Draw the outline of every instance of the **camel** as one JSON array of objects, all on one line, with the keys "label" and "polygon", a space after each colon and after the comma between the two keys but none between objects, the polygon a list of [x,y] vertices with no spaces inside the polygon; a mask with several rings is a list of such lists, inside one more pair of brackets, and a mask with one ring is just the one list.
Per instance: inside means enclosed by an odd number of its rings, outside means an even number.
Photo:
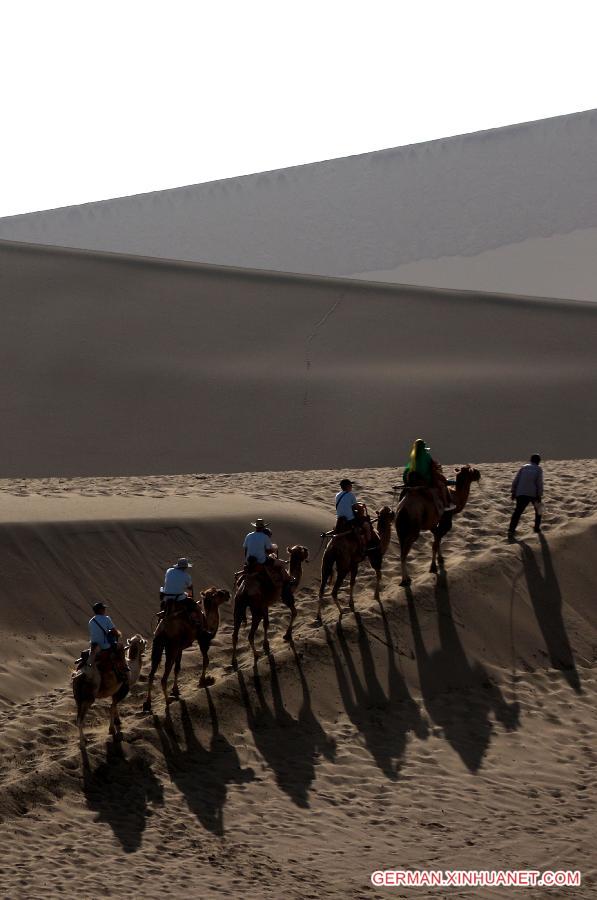
[{"label": "camel", "polygon": [[[143,708],[144,712],[152,712],[152,688],[154,678],[165,650],[164,672],[161,681],[161,686],[165,698],[167,711],[171,699],[178,699],[179,695],[178,681],[183,651],[198,642],[202,654],[203,664],[199,684],[202,688],[214,683],[212,676],[206,677],[208,662],[208,652],[219,626],[219,606],[230,599],[230,591],[211,587],[201,592],[202,604],[197,604],[199,619],[193,623],[183,611],[167,616],[163,621],[163,626],[154,637],[152,646],[151,669],[148,678],[148,689]],[[167,686],[170,672],[174,665],[174,682],[169,696]]]},{"label": "camel", "polygon": [[97,699],[111,698],[109,733],[115,741],[121,740],[121,723],[118,713],[118,705],[128,694],[131,688],[138,680],[147,643],[140,635],[136,634],[128,640],[125,646],[125,658],[129,668],[128,679],[124,679],[116,673],[114,667],[100,668],[96,665],[91,669],[79,668],[72,672],[73,695],[77,706],[76,724],[79,729],[80,745],[84,746],[86,740],[83,729],[85,718],[89,709]]},{"label": "camel", "polygon": [[450,496],[456,508],[450,512],[446,512],[440,517],[435,503],[429,489],[424,487],[414,487],[406,490],[406,495],[400,502],[397,509],[395,525],[400,545],[401,575],[402,574],[401,586],[411,585],[411,579],[408,573],[407,557],[421,531],[431,531],[434,536],[430,572],[437,573],[437,561],[442,567],[443,561],[440,546],[442,538],[451,530],[453,516],[461,512],[468,500],[471,484],[480,480],[480,472],[468,464],[456,469],[456,486],[449,489]]},{"label": "camel", "polygon": [[376,574],[375,599],[379,599],[379,592],[381,580],[381,570],[383,558],[389,546],[391,537],[391,526],[395,513],[387,506],[383,506],[377,513],[377,535],[379,542],[364,555],[358,535],[353,531],[333,535],[326,548],[322,560],[321,580],[316,621],[321,624],[321,608],[325,589],[332,576],[335,564],[337,576],[331,594],[339,612],[339,617],[342,618],[343,609],[338,599],[338,592],[346,576],[350,573],[349,601],[350,609],[354,609],[353,593],[359,564],[366,557]]},{"label": "camel", "polygon": [[[281,579],[274,582],[267,573],[257,572],[252,574],[244,575],[235,595],[234,612],[233,644],[232,664],[236,666],[236,655],[238,636],[241,624],[246,623],[246,614],[247,606],[251,611],[252,620],[248,636],[249,643],[256,660],[259,655],[255,648],[254,641],[256,631],[262,620],[264,629],[263,649],[265,653],[269,652],[268,630],[269,626],[269,608],[282,599],[282,584]],[[309,552],[307,546],[295,545],[286,549],[289,555],[288,568],[293,581],[292,592],[294,597],[302,579],[302,565],[308,562]],[[284,641],[291,641],[293,624],[297,613],[294,603],[290,605],[283,601],[290,608],[290,621],[283,637]]]}]

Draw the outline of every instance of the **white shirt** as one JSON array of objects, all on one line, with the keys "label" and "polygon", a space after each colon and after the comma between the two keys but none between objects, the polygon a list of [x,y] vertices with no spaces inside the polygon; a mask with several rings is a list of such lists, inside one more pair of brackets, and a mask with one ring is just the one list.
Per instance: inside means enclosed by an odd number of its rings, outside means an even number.
[{"label": "white shirt", "polygon": [[108,639],[107,634],[109,630],[114,628],[111,618],[106,615],[98,614],[89,620],[89,629],[90,643],[99,645],[102,650],[110,648],[111,645]]},{"label": "white shirt", "polygon": [[268,552],[272,550],[272,545],[270,537],[263,531],[255,531],[248,534],[245,538],[243,545],[245,552],[245,557],[253,556],[260,563],[264,563]]},{"label": "white shirt", "polygon": [[338,517],[343,516],[348,520],[354,520],[354,514],[352,508],[358,501],[354,493],[347,491],[341,491],[337,493],[335,500],[336,504],[336,513]]},{"label": "white shirt", "polygon": [[515,478],[512,485],[512,491],[516,497],[522,496],[537,497],[541,497],[543,493],[543,474],[541,466],[535,463],[528,463],[520,469]]},{"label": "white shirt", "polygon": [[176,566],[170,568],[166,571],[163,590],[165,594],[176,596],[183,594],[192,584],[192,578],[187,570]]}]

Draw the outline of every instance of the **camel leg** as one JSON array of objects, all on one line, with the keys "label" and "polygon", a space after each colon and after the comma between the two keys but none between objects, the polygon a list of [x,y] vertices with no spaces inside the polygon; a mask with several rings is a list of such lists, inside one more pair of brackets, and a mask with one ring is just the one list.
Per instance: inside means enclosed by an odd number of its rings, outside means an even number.
[{"label": "camel leg", "polygon": [[433,538],[432,551],[432,559],[429,572],[436,574],[438,570],[437,563],[438,558],[441,565],[441,555],[439,552],[440,538],[435,534]]},{"label": "camel leg", "polygon": [[350,572],[349,599],[349,604],[350,610],[354,612],[354,588],[358,571],[358,565],[352,565]]},{"label": "camel leg", "polygon": [[297,612],[296,607],[293,605],[290,609],[290,619],[288,627],[283,637],[284,641],[292,642],[292,632],[294,620],[296,618]]},{"label": "camel leg", "polygon": [[164,667],[164,673],[161,680],[161,685],[166,703],[166,709],[169,706],[170,700],[167,689],[167,684],[170,672],[175,662],[175,658],[173,654],[167,650],[166,655],[166,659]]},{"label": "camel leg", "polygon": [[164,639],[158,639],[154,637],[152,649],[151,669],[148,678],[147,694],[143,706],[143,712],[152,712],[152,690],[154,678],[161,661],[164,648]]},{"label": "camel leg", "polygon": [[411,583],[411,579],[408,573],[407,559],[407,555],[408,551],[401,553],[401,579],[400,586],[409,586]]},{"label": "camel leg", "polygon": [[118,704],[113,698],[110,710],[110,721],[109,732],[115,742],[122,740],[122,736],[120,726],[120,720],[118,714]]},{"label": "camel leg", "polygon": [[232,664],[236,669],[237,661],[237,649],[238,637],[241,624],[246,624],[246,604],[241,601],[240,595],[237,594],[235,599],[233,621],[232,650]]},{"label": "camel leg", "polygon": [[316,618],[316,623],[321,625],[322,621],[322,617],[321,612],[323,601],[323,597],[325,586],[322,582],[319,593],[318,598],[318,604]]},{"label": "camel leg", "polygon": [[178,684],[178,676],[181,669],[182,653],[181,649],[176,655],[174,666],[174,680],[172,688],[170,695],[173,698],[178,699],[180,695]]},{"label": "camel leg", "polygon": [[152,671],[148,677],[147,693],[142,709],[143,712],[152,712],[152,689],[154,677],[154,672]]},{"label": "camel leg", "polygon": [[252,615],[252,621],[248,636],[248,641],[251,647],[255,659],[259,658],[259,654],[255,647],[254,640],[256,631],[261,620],[261,614],[257,610],[253,610]]},{"label": "camel leg", "polygon": [[84,746],[86,743],[86,738],[84,732],[84,723],[86,715],[93,701],[84,701],[78,704],[76,723],[79,730],[79,740],[80,746]]},{"label": "camel leg", "polygon": [[[322,561],[321,578],[318,600],[318,606],[316,618],[316,623],[321,625],[322,621],[321,611],[326,587],[331,579],[333,573],[334,561],[332,551],[327,547]],[[338,598],[334,598],[336,603]]]},{"label": "camel leg", "polygon": [[417,535],[413,537],[410,536],[401,542],[400,553],[401,570],[402,578],[399,586],[409,586],[412,580],[408,571],[407,557],[415,542]]},{"label": "camel leg", "polygon": [[338,592],[343,582],[347,573],[339,570],[337,572],[337,577],[334,586],[332,590],[332,597],[338,609],[339,615],[339,619],[342,619],[343,613],[343,609],[338,599]]},{"label": "camel leg", "polygon": [[209,644],[201,646],[203,662],[202,673],[199,682],[199,687],[207,687],[214,684],[215,679],[211,676],[207,676],[206,673],[209,661],[208,653],[209,651]]},{"label": "camel leg", "polygon": [[263,649],[264,653],[269,654],[269,649],[270,651],[268,636],[269,620],[269,616],[268,611],[269,610],[265,609],[263,615],[263,628],[264,632],[263,645]]},{"label": "camel leg", "polygon": [[381,571],[381,569],[376,569],[376,580],[374,592],[374,599],[379,601],[380,597]]}]

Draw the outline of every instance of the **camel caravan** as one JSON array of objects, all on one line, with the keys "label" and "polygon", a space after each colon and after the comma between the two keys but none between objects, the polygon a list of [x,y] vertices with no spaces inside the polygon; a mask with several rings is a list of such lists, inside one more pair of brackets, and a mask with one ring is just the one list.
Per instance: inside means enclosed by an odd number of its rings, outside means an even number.
[{"label": "camel caravan", "polygon": [[[480,480],[480,472],[468,464],[459,468],[453,481],[448,481],[423,440],[416,440],[403,476],[396,510],[383,505],[371,519],[365,503],[356,497],[351,479],[342,479],[335,501],[336,519],[334,527],[321,535],[323,554],[315,625],[321,624],[324,595],[332,580],[331,596],[341,620],[344,610],[337,594],[348,577],[348,606],[354,611],[354,588],[360,565],[367,564],[375,574],[374,597],[379,599],[383,560],[389,548],[394,524],[400,550],[401,586],[407,587],[411,582],[407,564],[408,555],[422,530],[433,534],[431,572],[435,574],[442,565],[441,540],[452,528],[453,517],[464,509],[472,484]],[[219,629],[220,607],[231,600],[230,590],[210,586],[194,599],[190,561],[183,556],[165,574],[152,640],[151,663],[143,712],[152,713],[152,692],[155,675],[164,658],[164,668],[160,683],[168,715],[169,703],[179,698],[178,680],[184,650],[198,644],[203,662],[199,686],[207,687],[215,680],[207,674],[210,647]],[[232,666],[236,669],[239,633],[252,615],[247,638],[255,662],[260,655],[254,644],[258,627],[263,626],[263,652],[269,653],[269,615],[271,607],[283,603],[290,614],[284,640],[291,642],[296,614],[295,597],[302,581],[304,564],[309,562],[309,548],[299,544],[286,547],[288,560],[281,560],[268,523],[257,517],[243,543],[245,565],[234,574],[232,653]],[[107,612],[106,604],[99,602],[93,606],[94,615],[89,622],[90,646],[77,662],[71,678],[81,744],[85,742],[83,726],[88,709],[97,699],[111,698],[109,732],[116,741],[122,737],[118,706],[139,678],[147,641],[135,634],[125,644]],[[168,680],[174,668],[173,687],[168,691]]]}]

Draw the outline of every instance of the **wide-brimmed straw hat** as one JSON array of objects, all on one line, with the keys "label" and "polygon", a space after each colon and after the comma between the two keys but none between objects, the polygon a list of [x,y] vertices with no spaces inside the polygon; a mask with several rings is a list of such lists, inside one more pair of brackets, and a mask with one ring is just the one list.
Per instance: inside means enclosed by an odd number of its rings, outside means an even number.
[{"label": "wide-brimmed straw hat", "polygon": [[250,523],[252,527],[257,528],[264,528],[269,527],[270,523],[266,523],[263,518],[257,518],[254,522]]},{"label": "wide-brimmed straw hat", "polygon": [[179,558],[176,565],[179,568],[183,569],[190,568],[192,567],[192,563],[186,558]]}]

